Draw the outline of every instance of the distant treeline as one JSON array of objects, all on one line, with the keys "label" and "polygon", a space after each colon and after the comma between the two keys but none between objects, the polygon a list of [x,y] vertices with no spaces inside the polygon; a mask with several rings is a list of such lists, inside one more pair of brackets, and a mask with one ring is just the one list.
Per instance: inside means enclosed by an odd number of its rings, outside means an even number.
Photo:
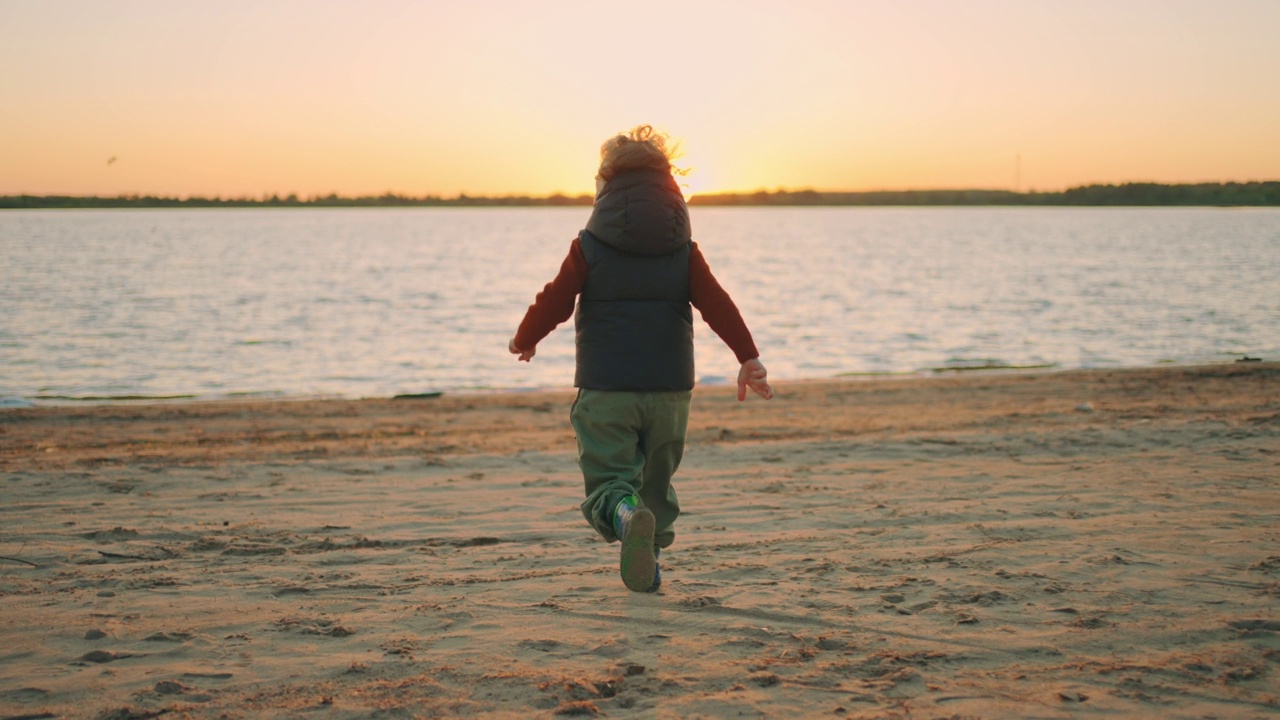
[{"label": "distant treeline", "polygon": [[[1280,206],[1280,181],[1180,184],[1138,183],[1080,186],[1057,192],[1018,192],[1002,190],[926,190],[835,192],[808,190],[786,190],[694,195],[689,202],[696,206],[996,206]],[[592,195],[508,196],[411,196],[387,193],[376,196],[343,197],[333,194],[302,199],[295,195],[254,198],[189,197],[185,198],[131,195],[111,197],[83,196],[0,196],[0,209],[234,207],[477,207],[590,206]]]},{"label": "distant treeline", "polygon": [[916,206],[935,205],[953,206],[958,205],[988,206],[997,205],[1026,206],[1280,206],[1280,181],[1266,182],[1179,184],[1138,183],[1080,186],[1057,192],[1018,192],[1002,190],[918,190],[851,192],[824,192],[811,190],[697,195],[690,199],[690,205],[725,206],[871,206],[900,205]]},{"label": "distant treeline", "polygon": [[500,206],[557,206],[592,205],[592,195],[569,196],[561,194],[547,196],[470,196],[463,194],[450,198],[429,195],[417,197],[392,193],[382,195],[346,197],[334,194],[302,198],[292,194],[284,197],[274,195],[257,198],[246,197],[232,198],[194,196],[184,198],[144,195],[126,195],[110,197],[88,196],[36,196],[32,195],[0,196],[0,209],[121,208],[184,208],[261,207],[448,207],[465,206],[487,207]]}]

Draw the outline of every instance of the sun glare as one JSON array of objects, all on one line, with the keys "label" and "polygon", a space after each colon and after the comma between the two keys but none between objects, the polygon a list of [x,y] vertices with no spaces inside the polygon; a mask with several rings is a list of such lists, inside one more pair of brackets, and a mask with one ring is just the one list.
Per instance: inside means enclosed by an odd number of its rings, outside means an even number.
[{"label": "sun glare", "polygon": [[678,153],[672,162],[677,182],[686,199],[692,197],[697,194],[710,192],[702,164],[698,159],[697,151],[690,152],[688,144],[684,139],[673,134],[670,139],[677,144]]}]

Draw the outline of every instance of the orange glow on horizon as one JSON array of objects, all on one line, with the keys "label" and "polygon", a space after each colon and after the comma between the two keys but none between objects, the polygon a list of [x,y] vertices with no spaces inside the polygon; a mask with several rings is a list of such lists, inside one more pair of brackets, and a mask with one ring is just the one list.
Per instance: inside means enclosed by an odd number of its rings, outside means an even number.
[{"label": "orange glow on horizon", "polygon": [[685,195],[780,189],[842,191],[975,188],[1056,190],[1089,183],[1238,181],[1280,179],[1280,94],[1267,92],[1280,60],[1272,29],[1280,26],[1280,3],[1263,0],[1171,5],[1157,0],[1082,0],[1069,4],[976,0],[972,3],[806,0],[786,5],[750,0],[728,5],[655,0],[641,12],[579,0],[532,5],[498,0],[480,4],[378,0],[359,6],[294,2],[242,5],[62,0],[56,3],[0,3],[0,62],[22,70],[4,78],[6,109],[0,120],[0,194],[143,194],[232,197],[402,194],[415,196],[591,194],[599,144],[611,134],[647,122],[681,140]]}]

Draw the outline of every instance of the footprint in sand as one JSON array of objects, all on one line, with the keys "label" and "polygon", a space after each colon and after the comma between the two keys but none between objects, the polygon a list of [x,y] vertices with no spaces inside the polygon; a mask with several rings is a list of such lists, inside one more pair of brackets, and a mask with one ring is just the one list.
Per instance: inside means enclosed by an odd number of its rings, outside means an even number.
[{"label": "footprint in sand", "polygon": [[156,632],[142,639],[145,641],[154,642],[184,642],[194,637],[193,634],[184,632],[174,632],[170,633],[162,632]]},{"label": "footprint in sand", "polygon": [[136,655],[125,653],[116,653],[100,650],[95,650],[84,654],[78,659],[81,661],[101,664],[110,662],[135,656]]},{"label": "footprint in sand", "polygon": [[1240,630],[1251,631],[1280,631],[1280,620],[1260,619],[1243,619],[1238,620],[1226,621],[1230,627]]},{"label": "footprint in sand", "polygon": [[49,697],[50,691],[42,688],[34,687],[29,686],[7,691],[0,692],[0,698],[8,699],[19,702],[29,703],[41,701]]},{"label": "footprint in sand", "polygon": [[176,681],[169,680],[157,682],[153,688],[154,692],[159,695],[182,695],[185,701],[200,703],[212,701],[213,696],[209,694],[199,692],[199,688],[191,687]]},{"label": "footprint in sand", "polygon": [[536,650],[544,652],[549,652],[559,647],[561,643],[555,640],[522,640],[516,645],[521,648]]}]

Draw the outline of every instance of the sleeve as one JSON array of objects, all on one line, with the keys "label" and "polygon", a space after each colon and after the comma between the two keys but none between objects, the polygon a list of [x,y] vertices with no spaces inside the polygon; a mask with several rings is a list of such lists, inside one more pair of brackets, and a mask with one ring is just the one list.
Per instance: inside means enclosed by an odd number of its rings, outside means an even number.
[{"label": "sleeve", "polygon": [[534,304],[529,307],[517,331],[514,341],[515,346],[523,351],[533,348],[557,326],[572,316],[577,296],[583,288],[587,274],[586,260],[578,240],[574,238],[568,254],[565,258],[556,277],[536,296]]},{"label": "sleeve", "polygon": [[759,353],[738,308],[728,294],[716,280],[698,246],[694,242],[690,256],[690,286],[691,302],[700,312],[704,320],[734,353],[740,363],[759,357]]}]

